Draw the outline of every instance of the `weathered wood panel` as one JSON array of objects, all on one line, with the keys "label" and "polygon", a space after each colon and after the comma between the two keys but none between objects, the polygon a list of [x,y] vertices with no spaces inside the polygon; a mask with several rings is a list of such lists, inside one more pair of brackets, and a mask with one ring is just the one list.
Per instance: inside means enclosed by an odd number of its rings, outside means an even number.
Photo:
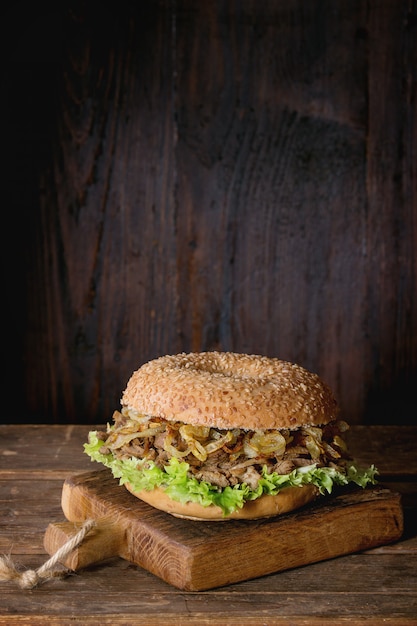
[{"label": "weathered wood panel", "polygon": [[[264,3],[248,2],[238,5],[208,3],[203,5],[189,2],[189,11],[177,26],[179,51],[178,89],[182,97],[179,121],[182,140],[177,147],[179,170],[188,173],[179,179],[179,191],[186,204],[180,224],[186,244],[179,249],[183,277],[180,298],[188,348],[195,349],[210,345],[275,355],[304,364],[322,375],[339,391],[348,370],[350,394],[342,400],[351,417],[358,413],[364,373],[361,360],[350,354],[354,345],[363,353],[367,349],[363,329],[365,311],[361,301],[368,285],[363,256],[356,253],[361,246],[365,222],[366,186],[366,47],[359,33],[367,26],[363,3],[344,3],[335,16],[326,3]],[[348,323],[351,309],[356,310],[356,323]]]},{"label": "weathered wood panel", "polygon": [[[100,423],[110,419],[130,372],[144,361],[162,354],[184,350],[220,349],[262,353],[296,361],[322,375],[335,391],[345,417],[352,422],[413,422],[416,416],[408,405],[417,381],[416,134],[417,3],[389,0],[369,4],[366,0],[319,1],[237,1],[149,0],[111,12],[91,6],[14,14],[11,26],[21,47],[16,58],[4,57],[7,88],[2,106],[9,121],[4,144],[9,156],[5,171],[9,214],[3,234],[2,261],[7,270],[3,288],[7,295],[5,352],[11,354],[3,391],[10,399],[8,420]],[[20,267],[8,248],[10,232],[18,233]]]},{"label": "weathered wood panel", "polygon": [[[190,592],[179,591],[143,569],[121,559],[113,559],[96,567],[90,567],[63,580],[54,580],[29,591],[21,591],[14,582],[1,582],[0,624],[61,625],[72,625],[76,616],[87,624],[158,624],[165,624],[170,620],[177,624],[248,626],[293,624],[299,626],[328,624],[342,626],[365,623],[371,626],[378,626],[382,623],[399,626],[416,624],[417,598],[416,552],[417,548],[416,487],[416,462],[410,464],[409,443],[415,439],[415,428],[402,428],[369,426],[372,436],[372,459],[382,468],[386,463],[393,476],[401,476],[404,467],[408,474],[405,483],[390,485],[404,495],[405,517],[405,534],[401,541],[365,552],[279,573],[205,592]],[[7,554],[23,569],[40,567],[47,558],[42,542],[48,523],[63,519],[60,503],[64,472],[72,473],[77,466],[82,470],[85,457],[82,453],[85,425],[69,426],[0,426],[1,449],[0,464],[0,553]],[[352,431],[353,450],[361,450],[365,426],[353,426]],[[395,442],[393,458],[388,461],[386,451],[390,438]],[[38,455],[33,454],[33,446],[40,450]]]},{"label": "weathered wood panel", "polygon": [[401,405],[409,404],[409,419],[416,423],[417,413],[412,407],[412,389],[416,386],[417,354],[417,283],[416,260],[417,228],[417,178],[416,174],[417,118],[417,88],[416,3],[381,2],[372,7],[369,16],[369,104],[367,154],[367,203],[365,210],[367,218],[366,235],[367,310],[366,329],[369,345],[366,370],[374,373],[365,379],[364,396],[364,412],[376,420],[385,414],[392,423],[402,414]]}]

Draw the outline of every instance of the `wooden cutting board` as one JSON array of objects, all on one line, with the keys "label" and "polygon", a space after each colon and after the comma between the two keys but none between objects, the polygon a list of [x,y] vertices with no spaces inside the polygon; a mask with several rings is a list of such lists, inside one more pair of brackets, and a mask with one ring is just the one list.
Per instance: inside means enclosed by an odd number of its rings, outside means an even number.
[{"label": "wooden cutting board", "polygon": [[211,522],[182,520],[155,509],[133,496],[113,478],[107,469],[71,476],[64,482],[62,494],[62,508],[68,522],[49,524],[44,539],[45,550],[52,555],[79,530],[80,524],[91,518],[98,523],[77,549],[73,551],[63,564],[74,571],[115,556],[119,556],[146,569],[181,590],[199,591],[221,586],[371,548],[398,540],[403,533],[403,517],[399,494],[382,487],[348,490],[340,494],[321,498],[313,504],[292,513],[263,520]]}]

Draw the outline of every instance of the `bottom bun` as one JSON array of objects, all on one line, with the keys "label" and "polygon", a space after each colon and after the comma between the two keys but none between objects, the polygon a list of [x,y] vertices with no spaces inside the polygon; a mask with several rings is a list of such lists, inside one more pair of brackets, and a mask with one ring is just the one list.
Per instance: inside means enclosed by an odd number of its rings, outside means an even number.
[{"label": "bottom bun", "polygon": [[320,491],[313,485],[306,485],[299,487],[292,487],[284,488],[278,495],[264,495],[255,500],[247,501],[243,507],[224,517],[221,507],[210,505],[206,507],[194,502],[181,503],[173,500],[160,488],[156,488],[151,491],[145,491],[135,492],[127,482],[124,486],[136,497],[158,509],[180,518],[198,521],[226,521],[232,519],[257,519],[275,516],[295,510],[315,500]]}]

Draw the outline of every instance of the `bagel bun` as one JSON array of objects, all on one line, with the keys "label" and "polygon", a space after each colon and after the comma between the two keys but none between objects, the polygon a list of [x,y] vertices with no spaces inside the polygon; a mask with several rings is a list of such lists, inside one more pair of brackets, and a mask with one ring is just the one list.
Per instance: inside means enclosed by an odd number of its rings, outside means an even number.
[{"label": "bagel bun", "polygon": [[276,495],[264,495],[254,500],[248,501],[240,508],[225,516],[221,508],[215,505],[203,506],[195,502],[180,502],[173,500],[160,487],[150,491],[135,492],[128,482],[124,486],[136,497],[146,502],[155,508],[171,514],[176,517],[196,521],[252,520],[277,516],[300,508],[315,500],[319,495],[319,489],[313,485],[306,485],[299,487],[291,487],[285,488]]},{"label": "bagel bun", "polygon": [[296,428],[302,425],[324,425],[336,418],[338,411],[337,404],[329,387],[315,374],[296,364],[265,356],[213,351],[209,352],[169,355],[152,360],[133,373],[122,396],[121,405],[146,414],[161,417],[169,421],[179,421],[189,424],[227,429],[240,428],[250,430],[263,429]]},{"label": "bagel bun", "polygon": [[333,485],[347,485],[350,481],[362,486],[374,480],[375,469],[371,467],[365,473],[354,467],[343,436],[350,426],[338,418],[338,407],[330,388],[315,374],[294,363],[264,356],[213,351],[163,356],[146,363],[132,374],[122,395],[120,411],[114,411],[112,424],[107,424],[107,430],[91,432],[85,449],[92,459],[104,464],[130,493],[154,507],[177,517],[193,520],[248,520],[284,514],[309,504],[319,496],[331,493]]}]

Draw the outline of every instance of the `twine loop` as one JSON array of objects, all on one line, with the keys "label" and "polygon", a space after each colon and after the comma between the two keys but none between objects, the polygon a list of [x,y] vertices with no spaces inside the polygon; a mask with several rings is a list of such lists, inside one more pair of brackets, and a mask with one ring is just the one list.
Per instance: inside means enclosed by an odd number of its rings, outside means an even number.
[{"label": "twine loop", "polygon": [[32,589],[42,582],[58,577],[62,578],[68,574],[70,570],[61,568],[57,570],[56,566],[61,560],[64,561],[71,553],[75,549],[81,544],[87,534],[97,523],[93,520],[86,520],[80,530],[72,537],[49,559],[40,567],[36,570],[30,569],[20,572],[9,556],[0,557],[0,581],[15,581],[21,589]]}]

